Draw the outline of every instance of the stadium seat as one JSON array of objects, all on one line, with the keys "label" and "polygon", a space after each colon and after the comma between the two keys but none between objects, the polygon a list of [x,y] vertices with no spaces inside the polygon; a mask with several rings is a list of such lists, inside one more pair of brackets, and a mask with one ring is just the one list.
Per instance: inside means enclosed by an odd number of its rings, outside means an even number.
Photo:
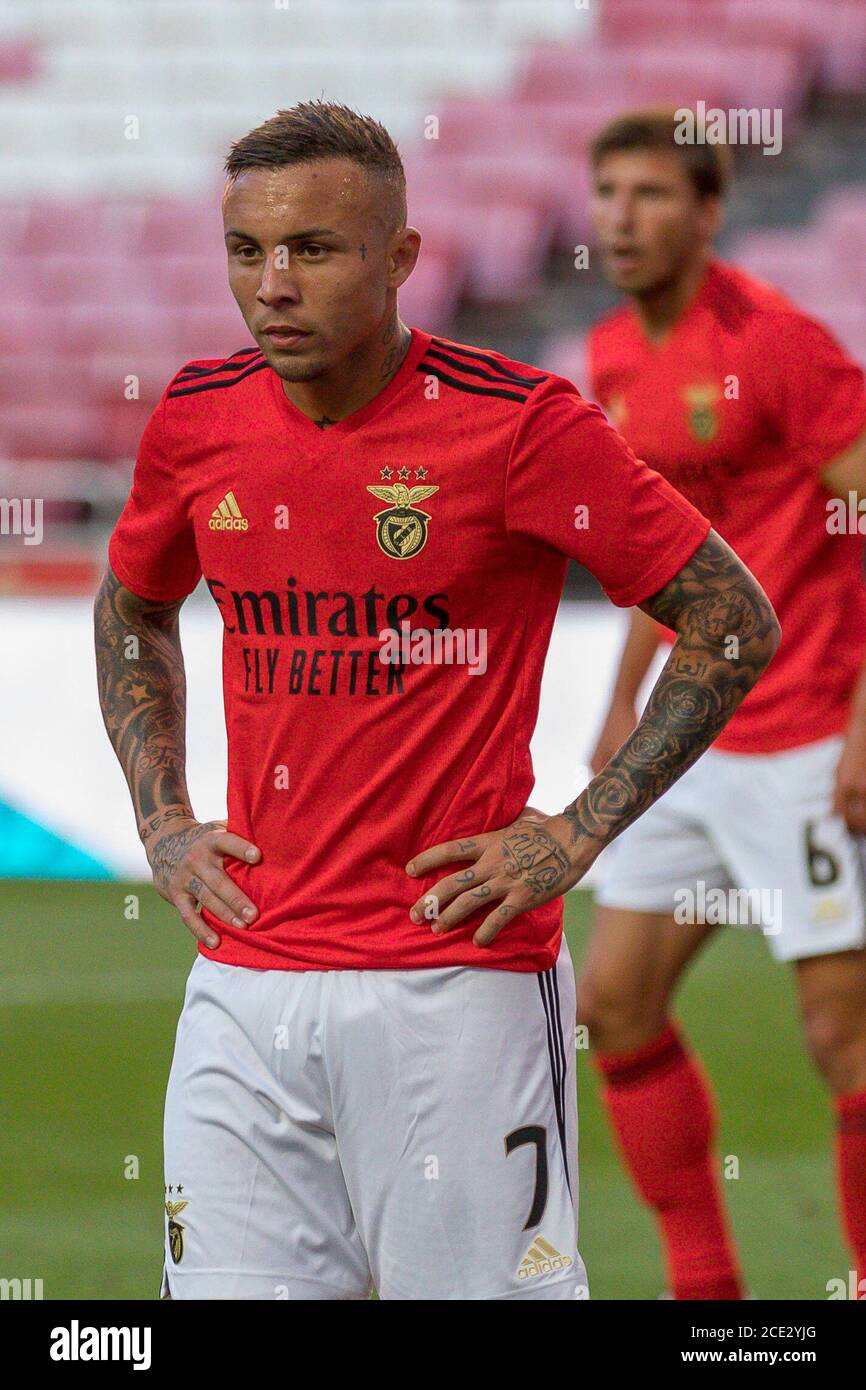
[{"label": "stadium seat", "polygon": [[41,402],[3,404],[2,430],[10,458],[19,460],[36,459],[101,459],[105,457],[105,437],[99,409],[81,404],[62,404],[50,400]]},{"label": "stadium seat", "polygon": [[553,336],[542,346],[538,365],[543,369],[572,381],[586,399],[592,399],[587,354],[587,346],[586,333],[564,332]]},{"label": "stadium seat", "polygon": [[61,317],[60,337],[66,351],[88,353],[127,350],[132,363],[137,352],[150,353],[173,346],[179,346],[179,329],[172,316],[168,316],[161,305],[142,300],[136,303],[104,303],[74,304],[67,307]]},{"label": "stadium seat", "polygon": [[66,355],[42,349],[37,334],[32,334],[29,349],[24,344],[20,353],[4,352],[0,357],[0,404],[5,412],[6,405],[19,404],[44,404],[47,398],[62,404],[81,404],[86,398],[87,363],[69,359]]},{"label": "stadium seat", "polygon": [[851,264],[861,268],[866,266],[866,189],[860,186],[838,190],[825,198],[819,207],[816,216],[817,223],[826,238],[829,256],[840,258],[846,265]]},{"label": "stadium seat", "polygon": [[7,83],[26,81],[35,77],[39,69],[39,54],[35,45],[3,38],[0,43],[0,82]]},{"label": "stadium seat", "polygon": [[432,332],[441,334],[449,332],[464,282],[464,270],[462,258],[452,247],[431,247],[429,237],[425,242],[413,273],[399,291],[398,301],[401,317],[411,326],[423,327]]}]

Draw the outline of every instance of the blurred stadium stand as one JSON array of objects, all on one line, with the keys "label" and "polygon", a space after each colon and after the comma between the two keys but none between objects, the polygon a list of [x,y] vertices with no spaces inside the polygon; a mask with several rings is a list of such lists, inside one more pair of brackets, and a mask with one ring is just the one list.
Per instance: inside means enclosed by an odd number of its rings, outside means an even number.
[{"label": "blurred stadium stand", "polygon": [[3,539],[1,584],[45,588],[47,571],[73,585],[88,584],[101,542],[125,494],[138,436],[166,381],[186,359],[231,353],[249,340],[225,283],[218,200],[221,161],[231,140],[281,107],[313,96],[342,100],[383,120],[402,145],[409,182],[410,218],[425,234],[421,261],[400,297],[403,319],[458,338],[486,343],[570,376],[585,390],[584,337],[588,324],[614,301],[594,268],[574,270],[574,248],[589,242],[587,143],[604,122],[626,108],[651,104],[783,108],[784,148],[777,158],[742,150],[724,250],[825,320],[856,355],[866,354],[866,0],[594,0],[587,9],[564,0],[341,0],[0,0],[0,187],[0,494],[45,497],[46,541],[26,552]]}]

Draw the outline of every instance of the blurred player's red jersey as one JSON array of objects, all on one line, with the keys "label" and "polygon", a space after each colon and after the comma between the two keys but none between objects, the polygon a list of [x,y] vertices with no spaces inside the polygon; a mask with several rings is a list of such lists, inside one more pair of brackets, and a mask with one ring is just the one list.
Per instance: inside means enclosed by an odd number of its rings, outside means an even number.
[{"label": "blurred player's red jersey", "polygon": [[833,534],[828,527],[828,491],[819,478],[822,468],[866,430],[866,396],[863,373],[825,330],[770,287],[717,260],[710,265],[696,297],[661,344],[650,344],[631,305],[614,313],[591,332],[589,346],[593,394],[636,453],[667,478],[702,511],[758,578],[774,605],[782,630],[782,642],[770,666],[714,743],[716,748],[745,753],[773,752],[839,733],[847,722],[850,700],[866,649],[866,594],[862,572],[863,538],[856,533]]},{"label": "blurred player's red jersey", "polygon": [[[660,477],[637,461],[597,408],[584,402],[570,383],[500,355],[448,342],[415,329],[408,354],[393,380],[368,404],[324,432],[286,398],[278,377],[254,349],[221,363],[190,364],[173,380],[144,433],[130,497],[110,543],[110,563],[123,584],[146,599],[174,601],[192,592],[203,572],[224,624],[224,692],[229,752],[228,827],[262,848],[260,866],[227,861],[227,870],[261,910],[253,929],[234,929],[210,917],[223,939],[214,959],[262,968],[412,968],[467,964],[528,971],[549,968],[557,958],[561,929],[561,899],[518,917],[487,950],[471,944],[481,916],[442,938],[409,920],[408,909],[442,874],[412,881],[404,871],[410,856],[440,841],[506,826],[520,814],[534,785],[529,745],[536,718],[542,669],[569,555],[586,564],[617,604],[630,605],[661,589],[705,539],[710,524]],[[381,632],[412,629],[423,664],[383,665]],[[477,669],[452,662],[432,642],[448,630],[462,634]]]}]

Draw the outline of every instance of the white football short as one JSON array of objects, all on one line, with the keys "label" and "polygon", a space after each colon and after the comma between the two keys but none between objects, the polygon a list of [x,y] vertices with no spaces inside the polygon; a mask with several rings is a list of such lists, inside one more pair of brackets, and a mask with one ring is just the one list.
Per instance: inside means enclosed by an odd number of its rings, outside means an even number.
[{"label": "white football short", "polygon": [[175,1299],[367,1299],[374,1285],[381,1298],[410,1300],[567,1299],[588,1297],[586,1273],[577,1249],[577,1142],[574,974],[564,941],[556,967],[538,974],[463,967],[398,971],[263,971],[221,964],[198,955],[187,983],[167,1092],[165,1116],[166,1249],[162,1293]]},{"label": "white football short", "polygon": [[754,756],[709,750],[670,790],[612,844],[598,862],[601,885],[595,900],[605,906],[655,913],[672,912],[676,921],[740,925],[763,931],[777,960],[793,960],[864,947],[866,938],[863,838],[852,836],[831,809],[835,770],[842,750],[842,739],[837,736],[781,752]]}]

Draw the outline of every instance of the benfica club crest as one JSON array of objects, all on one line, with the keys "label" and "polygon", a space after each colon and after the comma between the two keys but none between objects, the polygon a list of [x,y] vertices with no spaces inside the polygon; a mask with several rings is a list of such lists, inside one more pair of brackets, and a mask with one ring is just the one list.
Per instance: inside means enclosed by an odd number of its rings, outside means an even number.
[{"label": "benfica club crest", "polygon": [[389,503],[388,507],[377,513],[374,518],[377,524],[376,536],[379,546],[387,556],[398,559],[410,558],[422,550],[427,540],[427,529],[431,516],[414,505],[440,490],[437,485],[424,485],[407,488],[405,484],[398,483],[391,486],[381,485],[367,485],[367,490],[380,499]]},{"label": "benfica club crest", "polygon": [[165,1208],[168,1219],[168,1231],[169,1247],[172,1259],[175,1264],[179,1264],[183,1255],[183,1234],[185,1227],[176,1219],[181,1212],[188,1204],[187,1200],[177,1202],[165,1201]]},{"label": "benfica club crest", "polygon": [[716,436],[719,426],[719,418],[715,407],[720,395],[719,388],[713,384],[685,387],[681,394],[688,407],[688,429],[693,438],[702,443],[710,442]]},{"label": "benfica club crest", "polygon": [[622,430],[628,419],[628,410],[624,396],[620,393],[615,393],[609,400],[606,406],[607,417],[617,430]]}]

